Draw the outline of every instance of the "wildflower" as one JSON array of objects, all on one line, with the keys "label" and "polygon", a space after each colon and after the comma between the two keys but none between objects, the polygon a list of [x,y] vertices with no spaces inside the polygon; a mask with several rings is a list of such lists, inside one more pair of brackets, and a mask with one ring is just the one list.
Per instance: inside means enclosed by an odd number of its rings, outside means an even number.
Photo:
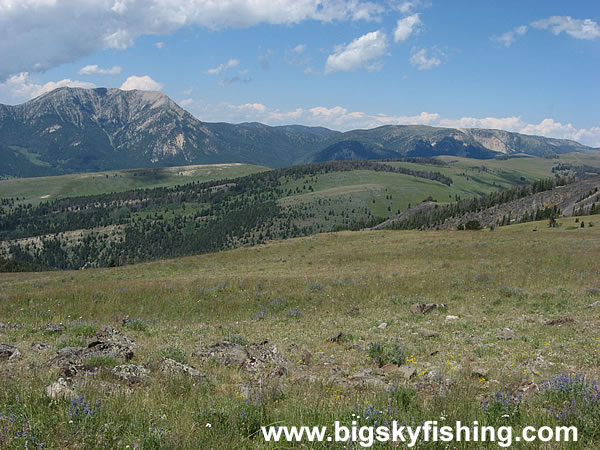
[{"label": "wildflower", "polygon": [[209,423],[208,423],[204,426],[207,428],[211,428],[213,426]]}]

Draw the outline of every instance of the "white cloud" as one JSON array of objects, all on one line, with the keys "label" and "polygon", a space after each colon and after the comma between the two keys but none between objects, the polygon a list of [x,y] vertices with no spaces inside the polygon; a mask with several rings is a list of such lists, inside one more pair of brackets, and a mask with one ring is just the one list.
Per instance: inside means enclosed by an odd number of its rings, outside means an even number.
[{"label": "white cloud", "polygon": [[194,100],[191,98],[185,98],[178,102],[179,105],[184,108],[194,104]]},{"label": "white cloud", "polygon": [[519,26],[510,31],[497,36],[492,36],[491,39],[496,42],[500,43],[506,47],[510,47],[516,40],[516,37],[524,35],[527,32],[528,28],[527,26]]},{"label": "white cloud", "polygon": [[[600,37],[600,26],[594,21],[590,19],[574,19],[569,16],[553,16],[548,18],[532,22],[530,26],[537,29],[546,29],[557,35],[564,32],[576,39],[592,40]],[[517,37],[525,34],[529,28],[525,24],[500,35],[495,35],[491,37],[492,40],[501,44],[506,47],[510,47],[516,41]]]},{"label": "white cloud", "polygon": [[291,50],[295,53],[297,54],[301,54],[305,52],[307,47],[305,44],[299,44]]},{"label": "white cloud", "polygon": [[163,86],[157,82],[147,75],[143,76],[132,76],[128,77],[126,81],[121,85],[120,89],[125,90],[137,90],[156,91],[160,91]]},{"label": "white cloud", "polygon": [[25,72],[44,71],[64,63],[73,62],[96,51],[109,48],[122,49],[132,46],[136,39],[143,35],[166,35],[184,27],[195,26],[216,30],[232,27],[243,28],[263,23],[278,25],[294,24],[310,20],[326,23],[334,21],[357,20],[373,20],[383,13],[383,7],[375,2],[358,0],[132,0],[20,0],[0,2],[0,80],[5,80],[9,75]]},{"label": "white cloud", "polygon": [[14,103],[19,103],[34,98],[58,88],[63,87],[95,88],[96,86],[92,83],[77,80],[65,79],[55,82],[53,81],[42,84],[31,79],[30,74],[26,72],[19,73],[21,74],[10,76],[4,83],[0,83],[0,96],[13,100]]},{"label": "white cloud", "polygon": [[419,13],[417,13],[398,20],[394,33],[394,42],[398,42],[405,41],[409,38],[412,33],[416,31],[418,27],[422,24]]},{"label": "white cloud", "polygon": [[217,67],[212,69],[207,70],[206,74],[214,75],[218,75],[223,72],[236,67],[241,63],[238,59],[229,59],[227,63],[223,64],[221,64]]},{"label": "white cloud", "polygon": [[353,71],[360,68],[365,68],[369,70],[373,70],[377,69],[382,65],[377,60],[386,54],[387,47],[387,36],[383,31],[379,30],[361,36],[345,46],[338,46],[333,54],[329,55],[326,62],[325,71],[326,74],[341,71]]},{"label": "white cloud", "polygon": [[164,46],[165,45],[164,42],[160,41],[158,42],[157,42],[153,45],[158,49],[162,49]]},{"label": "white cloud", "polygon": [[442,118],[438,113],[423,112],[415,115],[400,115],[372,114],[359,111],[351,111],[341,106],[328,107],[320,106],[309,108],[298,108],[288,111],[273,109],[261,103],[234,105],[227,103],[216,105],[201,105],[196,103],[191,111],[202,120],[210,121],[243,122],[257,121],[271,125],[300,124],[310,126],[322,126],[342,131],[357,129],[367,129],[385,125],[425,125],[452,128],[483,128],[500,129],[519,133],[574,140],[590,146],[600,147],[600,127],[584,128],[577,128],[570,124],[562,124],[551,119],[544,119],[539,124],[525,122],[518,116],[500,117],[464,117],[457,119]]},{"label": "white cloud", "polygon": [[600,26],[594,21],[590,19],[574,19],[569,16],[554,16],[530,23],[532,27],[540,29],[549,29],[553,34],[558,35],[563,32],[577,39],[582,39],[591,40],[600,37]]},{"label": "white cloud", "polygon": [[114,66],[108,69],[101,68],[97,65],[88,65],[79,70],[78,74],[83,75],[119,75],[121,72],[121,66]]},{"label": "white cloud", "polygon": [[428,58],[426,49],[422,49],[414,52],[409,60],[410,64],[417,67],[418,70],[426,70],[431,69],[440,65],[442,60],[434,56]]}]

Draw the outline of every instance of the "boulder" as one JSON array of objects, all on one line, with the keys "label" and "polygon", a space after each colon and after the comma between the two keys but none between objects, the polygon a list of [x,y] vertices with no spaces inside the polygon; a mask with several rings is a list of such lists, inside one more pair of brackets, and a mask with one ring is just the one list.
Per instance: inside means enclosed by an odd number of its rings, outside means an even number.
[{"label": "boulder", "polygon": [[129,364],[115,366],[111,371],[113,375],[122,380],[132,384],[141,382],[145,378],[150,374],[150,370],[144,367],[139,365]]},{"label": "boulder", "polygon": [[176,361],[170,358],[163,358],[160,365],[161,371],[173,375],[179,374],[186,375],[193,378],[200,378],[205,377],[197,369],[193,367]]},{"label": "boulder", "polygon": [[509,328],[500,328],[496,334],[497,339],[500,340],[511,340],[515,338],[515,332]]},{"label": "boulder", "polygon": [[16,347],[10,345],[4,344],[0,344],[0,360],[12,360],[19,357],[21,355],[19,351]]},{"label": "boulder", "polygon": [[123,358],[127,359],[131,359],[134,354],[133,350],[137,347],[136,343],[131,339],[118,331],[110,327],[105,327],[96,335],[94,340],[88,344],[88,349],[92,350],[95,353],[99,353],[103,355]]},{"label": "boulder", "polygon": [[46,387],[46,393],[50,398],[58,400],[62,399],[69,400],[73,400],[80,396],[79,394],[69,386],[67,382],[63,378],[59,378],[58,381],[53,383]]}]

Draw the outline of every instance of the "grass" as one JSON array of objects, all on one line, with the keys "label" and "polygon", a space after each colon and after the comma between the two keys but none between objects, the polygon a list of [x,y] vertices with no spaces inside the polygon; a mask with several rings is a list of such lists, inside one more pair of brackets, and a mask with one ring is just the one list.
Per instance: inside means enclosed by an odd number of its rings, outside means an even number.
[{"label": "grass", "polygon": [[19,202],[36,204],[44,200],[54,200],[69,197],[92,195],[114,192],[122,192],[135,189],[172,186],[194,182],[206,182],[221,179],[239,177],[267,170],[266,167],[244,164],[217,164],[213,165],[205,165],[144,169],[132,169],[113,171],[75,174],[56,176],[0,180],[0,198],[10,198],[19,197]]},{"label": "grass", "polygon": [[[20,324],[19,328],[0,328],[0,342],[18,346],[23,358],[0,364],[0,423],[2,448],[21,448],[44,442],[46,448],[118,447],[161,448],[269,448],[257,432],[259,426],[275,422],[290,425],[331,425],[336,419],[349,424],[357,412],[364,422],[395,419],[415,424],[444,416],[448,422],[477,420],[483,424],[543,425],[580,424],[580,442],[572,448],[595,448],[600,442],[594,423],[598,410],[595,402],[581,400],[594,379],[600,379],[600,342],[597,338],[598,309],[588,306],[600,298],[599,226],[567,231],[567,218],[563,227],[550,229],[545,222],[515,225],[490,232],[347,232],[319,235],[219,253],[108,269],[27,274],[0,274],[0,315],[2,321]],[[121,362],[113,359],[86,361],[86,367],[99,367],[77,391],[83,397],[75,403],[47,398],[45,388],[59,376],[44,364],[61,345],[84,344],[90,334],[104,326],[116,327],[138,343],[132,363],[151,367],[150,381],[131,386],[112,377],[110,368]],[[237,367],[201,359],[196,350],[224,340],[243,345],[269,340],[286,359],[287,376],[270,380],[250,396],[242,388],[253,380]],[[152,364],[166,356],[197,368],[208,378],[201,380],[164,374]],[[562,373],[582,372],[589,383],[558,394],[543,387]],[[347,380],[367,368],[395,390],[389,392],[377,384],[351,387]],[[409,381],[395,373],[376,375],[388,361],[415,367],[417,376]],[[435,310],[425,315],[410,314],[410,303],[445,303],[448,310]],[[50,335],[43,332],[46,323],[65,323],[63,335]],[[39,341],[50,343],[49,350],[33,351],[30,343]],[[541,390],[519,397],[520,389],[533,383]],[[498,339],[502,327],[514,331],[513,339]],[[568,317],[574,321],[552,326],[546,321]],[[488,370],[487,377],[473,376],[474,367]],[[418,331],[434,330],[440,334],[426,339]],[[561,415],[566,401],[576,406]],[[352,338],[330,340],[340,332]]]}]

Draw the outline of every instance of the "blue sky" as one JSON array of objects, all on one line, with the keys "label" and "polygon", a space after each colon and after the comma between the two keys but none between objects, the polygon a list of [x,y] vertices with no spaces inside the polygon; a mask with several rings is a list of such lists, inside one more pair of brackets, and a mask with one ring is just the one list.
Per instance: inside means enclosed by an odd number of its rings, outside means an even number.
[{"label": "blue sky", "polygon": [[161,90],[203,121],[257,121],[274,125],[298,123],[344,130],[391,124],[419,123],[436,126],[496,128],[570,139],[600,147],[600,24],[600,1],[566,1],[318,0],[86,0],[23,0],[16,2],[0,0],[0,103],[17,104],[58,86],[113,87]]}]

